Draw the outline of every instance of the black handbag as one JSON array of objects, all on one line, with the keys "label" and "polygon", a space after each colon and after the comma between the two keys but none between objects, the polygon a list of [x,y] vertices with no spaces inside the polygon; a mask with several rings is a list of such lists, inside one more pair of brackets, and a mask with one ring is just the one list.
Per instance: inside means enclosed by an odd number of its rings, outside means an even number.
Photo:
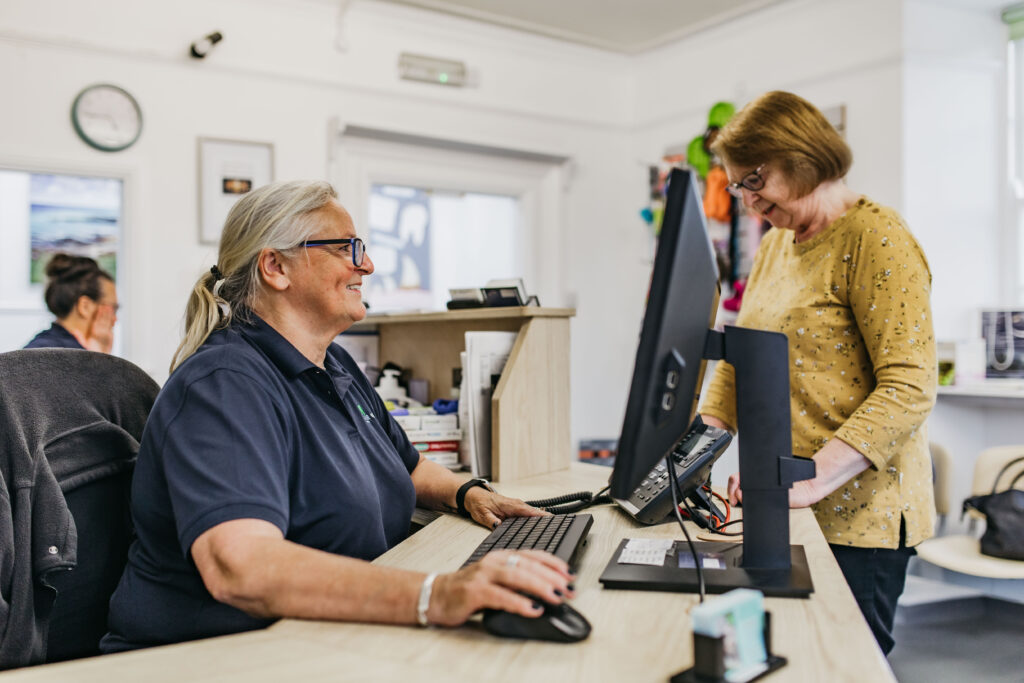
[{"label": "black handbag", "polygon": [[992,494],[976,496],[966,499],[963,504],[963,513],[972,508],[986,516],[986,529],[980,541],[982,554],[1012,560],[1024,560],[1024,490],[1012,488],[1024,475],[1023,470],[1013,479],[1006,490],[996,493],[996,487],[1001,477],[1011,466],[1024,461],[1024,456],[1008,462],[1000,471],[995,480]]}]

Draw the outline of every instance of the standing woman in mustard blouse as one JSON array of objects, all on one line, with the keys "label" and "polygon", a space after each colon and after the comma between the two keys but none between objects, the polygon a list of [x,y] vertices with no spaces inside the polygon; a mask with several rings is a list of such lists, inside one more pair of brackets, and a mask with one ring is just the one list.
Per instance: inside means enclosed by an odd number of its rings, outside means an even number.
[{"label": "standing woman in mustard blouse", "polygon": [[[936,360],[930,303],[931,276],[924,253],[898,213],[852,191],[842,182],[852,162],[852,152],[819,110],[796,94],[770,91],[751,102],[722,129],[713,145],[730,179],[729,190],[752,212],[772,223],[757,252],[736,324],[740,326],[782,332],[789,340],[790,401],[794,455],[815,458],[817,477],[796,483],[790,491],[790,507],[811,507],[865,617],[884,653],[891,652],[894,614],[913,547],[933,534],[935,515],[925,421],[935,401]],[[736,431],[734,368],[719,362],[700,410],[706,423]],[[742,499],[741,482],[735,473],[727,485],[732,503]]]}]

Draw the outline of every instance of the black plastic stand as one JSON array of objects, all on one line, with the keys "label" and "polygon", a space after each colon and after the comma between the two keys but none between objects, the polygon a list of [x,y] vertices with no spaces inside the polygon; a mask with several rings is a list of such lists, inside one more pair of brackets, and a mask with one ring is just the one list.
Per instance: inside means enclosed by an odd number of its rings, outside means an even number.
[{"label": "black plastic stand", "polygon": [[[671,677],[669,683],[725,683],[724,637],[712,637],[694,633],[694,666]],[[783,667],[787,662],[786,658],[771,654],[771,621],[769,612],[765,612],[764,643],[767,656],[766,663],[768,668],[747,680],[753,681]]]},{"label": "black plastic stand", "polygon": [[[738,427],[742,434],[739,444],[739,465],[743,498],[743,544],[700,542],[694,543],[698,556],[711,558],[720,568],[710,568],[702,561],[707,592],[721,592],[740,587],[756,588],[768,596],[787,597],[806,597],[813,592],[813,584],[803,547],[789,544],[789,489],[793,482],[815,477],[814,460],[792,457],[788,361],[788,338],[783,334],[726,325],[724,333],[708,330],[703,356],[710,360],[724,360],[735,368],[735,390]],[[698,584],[696,569],[685,564],[678,555],[689,552],[684,548],[667,556],[665,566],[618,564],[620,550],[616,550],[599,580],[606,588],[696,592]]]},{"label": "black plastic stand", "polygon": [[743,433],[739,445],[739,462],[743,501],[743,558],[740,565],[747,570],[785,571],[791,568],[792,553],[789,543],[789,489],[794,482],[815,477],[814,460],[793,458],[790,415],[788,338],[783,334],[727,325],[724,333],[709,330],[704,356],[709,359],[723,359],[735,368],[735,389],[738,429]]},{"label": "black plastic stand", "polygon": [[[719,524],[724,523],[726,518],[725,514],[716,506],[711,497],[704,491],[703,487],[699,487],[689,493],[687,498],[694,503],[695,508],[702,509],[708,513],[709,518],[717,516]],[[699,527],[714,530],[713,527],[704,520],[690,517]],[[671,514],[670,517],[675,517]]]}]

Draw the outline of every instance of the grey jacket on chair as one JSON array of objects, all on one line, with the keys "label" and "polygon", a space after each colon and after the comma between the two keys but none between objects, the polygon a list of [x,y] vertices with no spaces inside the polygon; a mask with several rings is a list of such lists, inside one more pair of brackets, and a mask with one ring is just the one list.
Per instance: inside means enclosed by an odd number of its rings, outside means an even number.
[{"label": "grey jacket on chair", "polygon": [[72,349],[30,349],[0,354],[0,669],[45,662],[48,624],[57,591],[50,584],[55,572],[76,567],[79,552],[76,526],[63,495],[78,487],[132,468],[144,424],[159,387],[147,374],[126,360],[104,354]]}]

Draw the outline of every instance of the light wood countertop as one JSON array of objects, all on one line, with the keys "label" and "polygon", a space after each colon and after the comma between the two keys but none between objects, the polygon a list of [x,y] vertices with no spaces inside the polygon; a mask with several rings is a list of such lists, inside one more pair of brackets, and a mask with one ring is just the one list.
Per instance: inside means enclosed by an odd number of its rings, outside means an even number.
[{"label": "light wood countertop", "polygon": [[[455,629],[282,620],[265,630],[134,652],[15,671],[0,675],[2,681],[46,681],[110,683],[114,681],[177,682],[184,681],[336,681],[341,680],[506,681],[518,683],[537,681],[664,681],[693,662],[689,612],[699,600],[692,594],[603,589],[597,580],[622,537],[678,537],[676,524],[640,527],[614,506],[601,506],[587,511],[595,516],[587,546],[580,557],[575,606],[594,625],[590,638],[576,645],[499,639],[484,632],[477,620]],[[869,631],[809,509],[791,513],[792,543],[804,544],[816,591],[809,599],[766,598],[765,603],[773,618],[773,650],[790,661],[766,681],[895,682],[891,670]],[[378,559],[380,564],[430,571],[455,571],[488,531],[456,516],[444,515]],[[582,490],[597,491],[607,483],[609,468],[575,462],[571,469],[498,485],[502,493],[529,499]]]}]

